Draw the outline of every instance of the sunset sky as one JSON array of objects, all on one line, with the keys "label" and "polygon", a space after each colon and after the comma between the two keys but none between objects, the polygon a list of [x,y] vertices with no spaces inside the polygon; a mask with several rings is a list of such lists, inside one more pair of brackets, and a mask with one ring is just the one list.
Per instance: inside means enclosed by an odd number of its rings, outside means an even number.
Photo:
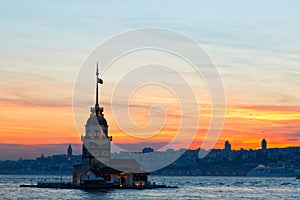
[{"label": "sunset sky", "polygon": [[[39,155],[43,152],[21,151],[16,154],[11,153],[11,148],[19,148],[23,145],[77,144],[81,143],[76,127],[73,117],[72,106],[73,87],[83,61],[98,44],[117,33],[135,28],[150,27],[158,27],[176,30],[192,38],[202,46],[215,64],[223,81],[227,102],[224,128],[215,148],[223,148],[224,142],[229,139],[233,149],[260,149],[260,142],[264,137],[268,142],[268,147],[277,147],[300,146],[300,22],[299,1],[262,1],[257,0],[245,2],[231,0],[222,2],[202,1],[138,1],[68,1],[19,1],[13,0],[0,2],[0,27],[1,31],[0,44],[0,159],[8,157],[4,154],[11,154],[11,158],[27,157]],[[179,117],[173,111],[179,108],[171,93],[161,91],[159,96],[141,91],[131,103],[132,118],[140,127],[149,124],[149,118],[146,107],[158,102],[166,106],[168,126],[149,143],[165,144],[172,139]],[[105,108],[105,114],[110,126],[110,131],[115,143],[126,145],[144,141],[127,136],[121,132],[114,121],[109,104],[111,96],[104,92],[111,90],[109,82],[113,77],[103,74],[104,83],[101,103]],[[204,96],[204,101],[199,102],[201,122],[194,141],[190,148],[195,149],[200,147],[209,122],[210,107]],[[185,146],[185,139],[183,138],[174,148]],[[86,119],[89,115],[89,107],[86,108]],[[94,103],[94,99],[89,99],[91,107]],[[50,154],[58,152],[46,151]]]}]

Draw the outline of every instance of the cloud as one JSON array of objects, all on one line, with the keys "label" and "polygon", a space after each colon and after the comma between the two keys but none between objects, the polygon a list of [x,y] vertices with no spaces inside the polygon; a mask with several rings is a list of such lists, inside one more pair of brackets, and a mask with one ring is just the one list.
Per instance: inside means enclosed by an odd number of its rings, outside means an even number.
[{"label": "cloud", "polygon": [[[300,140],[300,130],[298,130],[289,135],[294,136],[299,138],[296,140]],[[300,128],[299,126],[296,128]]]},{"label": "cloud", "polygon": [[71,103],[61,102],[56,102],[39,100],[21,99],[14,99],[0,98],[0,101],[1,105],[4,105],[9,106],[7,105],[16,106],[24,107],[22,106],[29,107],[55,107],[59,108],[63,107],[67,108],[72,106]]}]

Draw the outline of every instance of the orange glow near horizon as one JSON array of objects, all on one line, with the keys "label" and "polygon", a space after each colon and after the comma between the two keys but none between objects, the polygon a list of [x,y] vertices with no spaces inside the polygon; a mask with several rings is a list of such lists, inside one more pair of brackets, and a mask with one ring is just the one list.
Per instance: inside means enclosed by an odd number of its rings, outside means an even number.
[{"label": "orange glow near horizon", "polygon": [[[279,147],[298,146],[300,145],[299,130],[298,124],[300,124],[300,109],[296,107],[273,107],[267,106],[263,107],[253,106],[232,106],[227,107],[225,123],[221,134],[214,148],[223,149],[225,140],[229,140],[233,149],[237,150],[241,148],[248,149],[259,149],[261,146],[261,141],[264,137],[268,142],[268,147],[272,148]],[[210,118],[210,109],[205,110],[200,110],[200,125],[196,135],[194,141],[190,147],[190,149],[196,149],[200,147],[205,137]],[[110,130],[114,137],[114,142],[119,143],[129,143],[140,142],[142,141],[128,136],[112,125]],[[170,128],[159,133],[159,136],[151,138],[152,141],[167,142],[171,141],[173,137],[177,134],[177,128]],[[187,146],[187,145],[183,139],[182,143],[176,147]],[[172,116],[173,122],[179,120],[178,116]]]},{"label": "orange glow near horizon", "polygon": [[[233,149],[259,149],[262,138],[268,139],[268,148],[277,147],[300,146],[299,130],[300,118],[300,108],[296,107],[281,107],[235,106],[228,106],[226,113],[226,118],[223,131],[219,138],[215,148],[223,148],[225,140],[229,140]],[[77,144],[81,143],[74,124],[72,110],[71,106],[40,106],[1,102],[0,111],[0,129],[1,143],[14,144],[34,145],[41,144],[49,144],[70,143]],[[127,135],[118,129],[109,113],[105,113],[110,126],[110,133],[113,137],[113,142],[118,143],[133,143],[144,142],[143,139],[134,138]],[[151,142],[169,142],[177,133],[177,128],[176,123],[179,119],[177,115],[170,115],[169,124],[168,129],[162,131],[151,138]],[[207,127],[210,118],[209,111],[203,110],[200,115],[200,126],[194,141],[190,148],[195,149],[199,148],[204,140]],[[173,148],[179,148],[185,145],[185,141],[182,137],[181,144]],[[138,113],[132,112],[136,115],[132,118],[139,118]]]},{"label": "orange glow near horizon", "polygon": [[3,102],[0,107],[0,123],[1,143],[12,144],[20,144],[29,145],[46,144],[69,143],[80,143],[79,137],[77,137],[75,128],[73,122],[72,110],[71,107],[56,106],[41,106],[18,104],[14,104]]}]

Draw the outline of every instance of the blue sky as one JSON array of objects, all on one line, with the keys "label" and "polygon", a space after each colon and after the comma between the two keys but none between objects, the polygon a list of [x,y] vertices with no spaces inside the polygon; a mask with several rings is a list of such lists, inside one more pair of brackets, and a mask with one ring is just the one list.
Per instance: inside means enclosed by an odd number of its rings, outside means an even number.
[{"label": "blue sky", "polygon": [[[285,1],[267,0],[239,1],[235,0],[219,1],[183,1],[175,0],[163,1],[159,0],[149,1],[140,0],[118,1],[52,1],[48,0],[42,1],[1,0],[0,5],[0,106],[0,126],[8,130],[11,119],[6,114],[11,108],[6,104],[20,106],[40,106],[57,108],[72,105],[73,85],[83,61],[96,46],[111,36],[130,29],[145,27],[158,27],[172,29],[190,36],[202,46],[216,65],[222,77],[226,94],[228,106],[242,105],[249,106],[277,106],[282,110],[300,107],[300,11],[300,2],[289,0]],[[12,135],[0,130],[0,135],[7,141],[15,141]],[[23,119],[15,118],[17,123]],[[59,141],[64,144],[70,141]],[[57,110],[56,117],[61,111]]]},{"label": "blue sky", "polygon": [[[82,61],[95,46],[112,35],[132,28],[143,27],[155,27],[170,28],[192,37],[202,45],[219,68],[225,83],[239,101],[248,101],[250,97],[238,97],[236,96],[246,88],[254,95],[261,95],[265,92],[272,96],[279,88],[282,97],[270,102],[278,104],[288,97],[291,105],[296,105],[299,99],[294,96],[299,89],[299,62],[300,44],[299,27],[300,15],[298,11],[299,5],[298,1],[253,1],[249,2],[231,1],[222,2],[212,1],[104,1],[39,1],[2,1],[0,10],[1,40],[0,52],[1,56],[1,69],[2,78],[12,81],[21,78],[39,81],[51,80],[56,83],[71,87]],[[252,84],[262,84],[262,91],[253,90]],[[65,100],[69,101],[70,94],[65,95]],[[245,87],[237,87],[237,82]],[[255,104],[261,103],[253,100]]]}]

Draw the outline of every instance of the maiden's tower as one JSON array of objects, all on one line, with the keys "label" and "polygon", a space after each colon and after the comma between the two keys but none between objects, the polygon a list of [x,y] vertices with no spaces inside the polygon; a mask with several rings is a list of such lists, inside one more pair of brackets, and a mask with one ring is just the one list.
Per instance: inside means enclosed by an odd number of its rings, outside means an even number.
[{"label": "maiden's tower", "polygon": [[147,179],[148,173],[140,170],[139,164],[133,159],[110,159],[110,152],[112,136],[109,136],[108,127],[109,127],[107,121],[104,116],[104,108],[99,106],[99,84],[103,85],[103,80],[99,76],[98,64],[97,62],[96,77],[96,101],[95,106],[90,108],[90,115],[85,126],[85,134],[81,137],[82,143],[82,164],[73,166],[73,184],[84,187],[96,187],[100,185],[114,185],[123,187],[126,186],[143,186],[147,185]]}]

